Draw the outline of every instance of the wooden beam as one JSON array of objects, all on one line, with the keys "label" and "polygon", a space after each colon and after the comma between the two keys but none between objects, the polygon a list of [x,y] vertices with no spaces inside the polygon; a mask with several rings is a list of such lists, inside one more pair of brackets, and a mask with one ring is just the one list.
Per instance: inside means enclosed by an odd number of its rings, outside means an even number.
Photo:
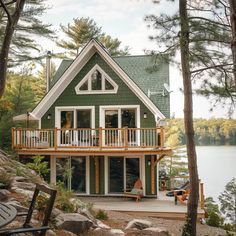
[{"label": "wooden beam", "polygon": [[100,187],[100,183],[99,178],[100,180],[100,173],[99,162],[100,164],[99,159],[99,158],[97,155],[95,158],[95,193],[98,194],[99,192]]},{"label": "wooden beam", "polygon": [[204,209],[204,184],[202,183],[200,183],[200,205],[201,209]]},{"label": "wooden beam", "polygon": [[155,156],[151,156],[151,193],[154,194],[155,194]]},{"label": "wooden beam", "polygon": [[160,157],[156,159],[155,163],[154,164],[156,167],[157,163],[159,163],[166,155],[167,154],[163,154],[161,155],[160,156]]},{"label": "wooden beam", "polygon": [[50,182],[51,184],[55,184],[56,182],[56,157],[54,156],[50,156]]}]

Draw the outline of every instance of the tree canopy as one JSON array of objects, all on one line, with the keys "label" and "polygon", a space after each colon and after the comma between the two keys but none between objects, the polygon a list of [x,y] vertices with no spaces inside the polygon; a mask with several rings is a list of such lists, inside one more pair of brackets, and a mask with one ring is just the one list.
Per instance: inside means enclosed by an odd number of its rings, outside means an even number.
[{"label": "tree canopy", "polygon": [[128,46],[123,49],[120,48],[121,42],[116,38],[113,39],[110,35],[107,35],[103,32],[101,27],[97,26],[96,22],[92,19],[88,17],[86,18],[81,17],[83,18],[78,18],[74,19],[72,24],[68,23],[67,26],[65,26],[61,25],[61,29],[62,31],[68,39],[69,40],[62,39],[57,41],[57,45],[69,51],[69,56],[71,57],[75,57],[78,53],[78,51],[88,43],[91,38],[94,38],[104,45],[105,47],[112,56],[121,55],[127,55],[129,50]]}]

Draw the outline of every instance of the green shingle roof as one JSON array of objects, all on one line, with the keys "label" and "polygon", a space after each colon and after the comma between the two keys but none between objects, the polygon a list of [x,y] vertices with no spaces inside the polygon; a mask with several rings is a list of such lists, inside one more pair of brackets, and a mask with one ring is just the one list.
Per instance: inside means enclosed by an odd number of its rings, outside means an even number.
[{"label": "green shingle roof", "polygon": [[[112,57],[115,61],[129,76],[139,87],[147,96],[148,94],[148,90],[152,92],[158,92],[150,96],[150,98],[160,111],[168,118],[170,115],[170,104],[169,93],[164,97],[162,93],[164,88],[164,83],[169,84],[169,67],[168,63],[157,56],[145,55],[140,56],[128,56]],[[52,81],[51,82],[50,87],[52,87],[62,75],[71,64],[74,61],[70,60],[63,60],[58,69]]]}]

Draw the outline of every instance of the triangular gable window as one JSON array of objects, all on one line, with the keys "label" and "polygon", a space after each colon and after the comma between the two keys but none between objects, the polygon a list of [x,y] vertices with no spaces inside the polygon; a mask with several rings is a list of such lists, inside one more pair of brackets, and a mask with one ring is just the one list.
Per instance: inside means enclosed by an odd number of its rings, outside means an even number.
[{"label": "triangular gable window", "polygon": [[95,65],[91,71],[85,76],[75,88],[76,92],[76,94],[91,94],[110,93],[117,93],[118,87],[118,86],[102,69],[97,65]]}]

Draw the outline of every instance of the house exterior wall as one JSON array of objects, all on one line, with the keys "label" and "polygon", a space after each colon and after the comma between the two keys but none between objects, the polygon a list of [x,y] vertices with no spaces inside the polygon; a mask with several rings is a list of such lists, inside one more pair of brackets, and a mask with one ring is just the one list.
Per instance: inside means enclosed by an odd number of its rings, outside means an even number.
[{"label": "house exterior wall", "polygon": [[[73,80],[49,109],[44,115],[41,120],[41,128],[53,128],[55,125],[55,107],[60,106],[95,106],[95,128],[99,127],[99,106],[110,105],[140,105],[140,125],[142,128],[149,127],[155,127],[155,120],[154,116],[142,102],[136,96],[128,87],[101,57],[98,53],[95,53],[77,75]],[[75,91],[76,86],[87,74],[97,63],[112,79],[119,86],[117,94],[101,94],[77,95]],[[144,112],[147,113],[147,117],[145,120],[143,117]],[[47,118],[48,114],[51,114],[51,118],[49,121]]]}]

